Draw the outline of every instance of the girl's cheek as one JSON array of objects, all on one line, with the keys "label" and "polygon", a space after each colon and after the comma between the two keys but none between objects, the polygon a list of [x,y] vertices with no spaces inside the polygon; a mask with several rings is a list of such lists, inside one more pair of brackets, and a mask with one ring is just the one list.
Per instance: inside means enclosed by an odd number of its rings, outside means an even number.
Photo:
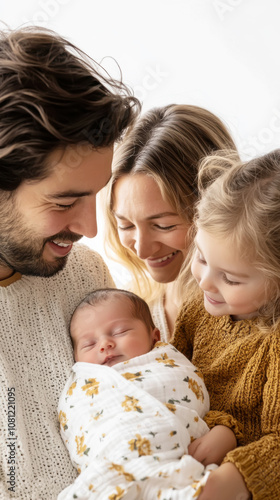
[{"label": "girl's cheek", "polygon": [[196,262],[194,260],[191,265],[191,271],[195,279],[198,281],[198,266]]}]

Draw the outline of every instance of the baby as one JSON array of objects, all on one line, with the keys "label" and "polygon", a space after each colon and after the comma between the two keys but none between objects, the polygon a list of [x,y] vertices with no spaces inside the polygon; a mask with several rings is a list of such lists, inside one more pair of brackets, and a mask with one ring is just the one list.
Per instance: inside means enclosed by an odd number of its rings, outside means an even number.
[{"label": "baby", "polygon": [[154,326],[148,305],[137,296],[127,291],[115,289],[102,289],[94,292],[83,300],[73,314],[70,327],[70,331],[74,349],[74,356],[76,361],[111,366],[149,352],[160,339],[160,331]]},{"label": "baby", "polygon": [[197,497],[209,474],[205,467],[188,454],[188,447],[191,441],[207,433],[208,428],[202,419],[209,408],[209,399],[202,377],[189,360],[169,344],[159,342],[160,333],[153,323],[148,305],[139,297],[125,290],[103,289],[92,293],[78,306],[72,317],[70,328],[76,362],[60,399],[58,411],[62,437],[69,451],[73,463],[80,474],[74,483],[61,492],[58,499],[83,498],[102,499],[138,499],[153,500],[162,498],[191,499]]}]

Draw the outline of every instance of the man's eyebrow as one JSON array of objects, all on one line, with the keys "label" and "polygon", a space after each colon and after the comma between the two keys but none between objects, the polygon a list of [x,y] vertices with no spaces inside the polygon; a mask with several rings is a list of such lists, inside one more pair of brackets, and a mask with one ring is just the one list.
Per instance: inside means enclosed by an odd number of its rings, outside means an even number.
[{"label": "man's eyebrow", "polygon": [[89,196],[93,194],[93,191],[88,191],[78,192],[73,190],[69,190],[69,191],[60,192],[56,193],[53,193],[49,195],[49,198],[55,199],[70,198],[78,198],[86,196]]},{"label": "man's eyebrow", "polygon": [[[146,218],[146,220],[149,220],[161,218],[169,216],[177,216],[179,215],[175,212],[162,212],[164,213],[154,214]],[[117,213],[118,212],[113,211],[114,215],[115,216],[121,220],[127,220],[127,218],[126,217],[122,215]]]}]

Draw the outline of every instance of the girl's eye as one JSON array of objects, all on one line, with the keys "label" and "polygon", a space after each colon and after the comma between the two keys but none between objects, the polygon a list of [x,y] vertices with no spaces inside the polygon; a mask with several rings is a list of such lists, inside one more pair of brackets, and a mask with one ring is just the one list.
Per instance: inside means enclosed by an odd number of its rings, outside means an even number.
[{"label": "girl's eye", "polygon": [[197,250],[196,253],[197,260],[202,264],[206,264],[206,262],[202,254]]},{"label": "girl's eye", "polygon": [[223,279],[226,284],[231,285],[238,285],[241,283],[239,282],[233,281],[228,279],[226,275],[224,273],[223,275]]}]

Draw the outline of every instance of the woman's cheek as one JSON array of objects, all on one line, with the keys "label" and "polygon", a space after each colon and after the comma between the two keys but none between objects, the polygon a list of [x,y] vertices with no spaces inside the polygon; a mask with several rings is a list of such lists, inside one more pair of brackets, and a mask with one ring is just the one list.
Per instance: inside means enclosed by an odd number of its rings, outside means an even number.
[{"label": "woman's cheek", "polygon": [[127,235],[122,232],[123,231],[118,231],[119,238],[121,245],[127,248],[131,248],[131,238]]}]

